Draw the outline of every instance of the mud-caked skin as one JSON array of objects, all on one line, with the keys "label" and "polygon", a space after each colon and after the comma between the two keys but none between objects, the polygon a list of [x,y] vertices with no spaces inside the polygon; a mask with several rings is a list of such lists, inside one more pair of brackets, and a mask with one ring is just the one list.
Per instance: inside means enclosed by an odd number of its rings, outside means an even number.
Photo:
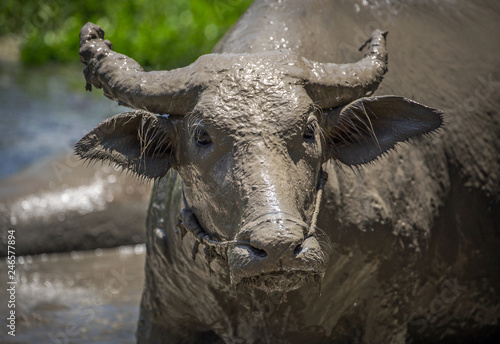
[{"label": "mud-caked skin", "polygon": [[[359,61],[340,64],[353,37],[352,28],[387,10],[392,16],[387,28],[401,28],[407,37],[396,31],[396,60],[421,57],[422,49],[408,57],[403,48],[413,47],[412,27],[431,5],[422,2],[410,19],[391,7],[334,1],[260,1],[255,2],[209,55],[204,55],[187,67],[168,71],[146,72],[131,58],[114,52],[101,27],[87,22],[80,34],[80,53],[88,88],[103,88],[105,96],[137,110],[112,117],[98,125],[75,146],[78,156],[90,160],[106,160],[136,173],[139,177],[157,179],[148,213],[146,279],[137,334],[139,343],[326,343],[335,342],[394,343],[448,340],[488,340],[497,335],[499,272],[476,267],[495,263],[499,256],[492,243],[498,243],[498,185],[476,171],[493,171],[500,162],[484,159],[485,147],[460,152],[455,137],[476,126],[489,138],[500,132],[490,116],[476,115],[479,120],[465,128],[449,123],[447,131],[398,149],[398,153],[379,158],[398,144],[433,132],[442,126],[442,112],[397,95],[373,95],[387,70],[386,31],[376,30],[367,35],[364,53],[358,56]],[[415,73],[415,63],[396,69],[396,74],[382,94],[418,95],[417,100],[465,116],[443,100],[462,91],[431,89]],[[467,162],[476,164],[477,170],[458,169]],[[489,144],[486,151],[499,153],[498,145]],[[438,16],[427,18],[431,25],[442,22]],[[463,187],[464,178],[474,182],[472,188]],[[361,173],[343,166],[363,166]],[[408,82],[406,74],[416,75],[416,82]],[[427,76],[430,81],[440,73],[434,70]],[[456,49],[453,41],[445,49]],[[481,250],[481,259],[472,253]],[[431,69],[425,61],[423,71]]]}]

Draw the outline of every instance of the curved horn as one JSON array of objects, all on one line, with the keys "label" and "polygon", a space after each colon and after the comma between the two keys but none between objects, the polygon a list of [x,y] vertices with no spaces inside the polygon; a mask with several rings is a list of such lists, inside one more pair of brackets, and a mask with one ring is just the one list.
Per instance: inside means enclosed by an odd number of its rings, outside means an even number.
[{"label": "curved horn", "polygon": [[82,63],[87,64],[84,73],[87,82],[86,89],[91,92],[92,85],[98,88],[102,88],[106,97],[117,101],[121,104],[132,108],[145,110],[155,113],[175,114],[182,115],[191,111],[199,91],[203,86],[196,82],[195,83],[193,65],[168,71],[159,71],[145,72],[139,64],[131,58],[113,51],[111,42],[104,39],[104,31],[98,26],[89,22],[80,30],[80,58]]},{"label": "curved horn", "polygon": [[344,64],[324,63],[320,63],[304,59],[306,66],[310,72],[310,76],[305,85],[305,88],[312,100],[316,102],[321,108],[329,108],[347,104],[359,98],[371,95],[378,87],[388,69],[387,67],[386,32],[375,30],[370,38],[360,49],[369,44],[368,50],[363,59],[355,63]]}]

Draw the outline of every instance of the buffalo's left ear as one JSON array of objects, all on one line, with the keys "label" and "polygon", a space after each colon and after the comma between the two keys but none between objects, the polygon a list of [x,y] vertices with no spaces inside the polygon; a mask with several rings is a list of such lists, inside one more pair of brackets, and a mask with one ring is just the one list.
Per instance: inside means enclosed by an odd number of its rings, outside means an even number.
[{"label": "buffalo's left ear", "polygon": [[442,112],[402,97],[394,96],[381,96],[377,97],[361,98],[340,109],[336,109],[327,114],[327,122],[325,128],[326,138],[329,148],[328,158],[334,158],[348,165],[359,165],[372,161],[395,146],[399,142],[404,142],[435,130],[443,124]]},{"label": "buffalo's left ear", "polygon": [[76,144],[75,153],[81,158],[88,161],[95,161],[99,160],[113,163],[136,174],[140,177],[150,179],[163,177],[174,162],[175,155],[173,151],[176,135],[174,127],[170,119],[166,116],[158,116],[145,111],[133,111],[116,115],[103,121]]}]

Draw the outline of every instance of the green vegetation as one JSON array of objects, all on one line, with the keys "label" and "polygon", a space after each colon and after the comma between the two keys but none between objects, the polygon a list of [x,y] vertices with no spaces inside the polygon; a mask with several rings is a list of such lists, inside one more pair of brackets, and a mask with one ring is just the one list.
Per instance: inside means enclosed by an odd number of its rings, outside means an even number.
[{"label": "green vegetation", "polygon": [[111,1],[95,0],[14,0],[2,0],[0,7],[0,35],[13,34],[22,36],[21,58],[25,64],[41,64],[51,61],[65,62],[78,60],[78,35],[81,28],[88,20],[104,28],[106,38],[112,42],[115,50],[132,57],[141,64],[153,69],[168,69],[189,64],[202,54],[210,52],[217,42],[250,4],[252,0],[118,0]]}]

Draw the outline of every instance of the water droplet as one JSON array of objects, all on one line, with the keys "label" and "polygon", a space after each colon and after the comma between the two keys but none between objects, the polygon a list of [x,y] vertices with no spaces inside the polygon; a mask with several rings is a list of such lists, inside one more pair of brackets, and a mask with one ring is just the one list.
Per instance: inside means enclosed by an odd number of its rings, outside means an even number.
[{"label": "water droplet", "polygon": [[70,255],[73,260],[78,260],[82,259],[81,254],[79,252],[75,251],[71,251]]},{"label": "water droplet", "polygon": [[134,252],[136,255],[143,254],[146,250],[146,248],[144,244],[139,244],[134,246]]},{"label": "water droplet", "polygon": [[118,250],[119,250],[119,254],[122,256],[131,255],[133,252],[133,248],[129,246],[120,246]]}]

